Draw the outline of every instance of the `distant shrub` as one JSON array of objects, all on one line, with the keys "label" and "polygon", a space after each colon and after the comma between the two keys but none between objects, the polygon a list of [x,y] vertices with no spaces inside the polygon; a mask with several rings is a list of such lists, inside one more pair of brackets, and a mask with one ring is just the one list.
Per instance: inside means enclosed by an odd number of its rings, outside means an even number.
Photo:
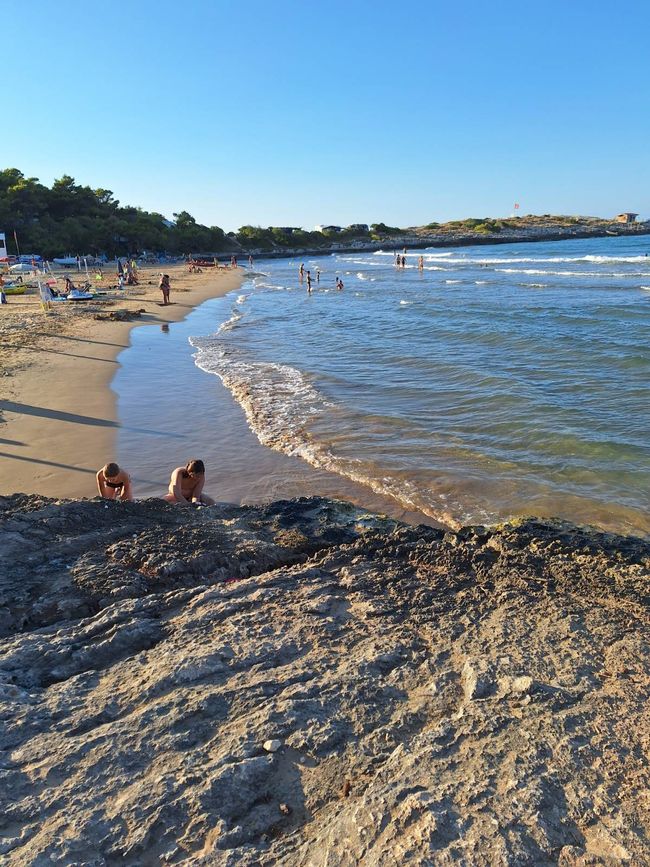
[{"label": "distant shrub", "polygon": [[400,234],[402,230],[396,227],[391,227],[382,222],[379,223],[375,223],[370,226],[371,230],[376,234],[384,235],[387,234]]}]

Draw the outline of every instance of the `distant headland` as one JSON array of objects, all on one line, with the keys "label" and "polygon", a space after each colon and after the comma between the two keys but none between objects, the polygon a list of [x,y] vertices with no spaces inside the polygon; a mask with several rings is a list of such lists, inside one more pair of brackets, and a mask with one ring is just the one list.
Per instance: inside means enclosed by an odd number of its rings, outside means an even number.
[{"label": "distant headland", "polygon": [[117,256],[150,253],[201,258],[243,254],[270,257],[388,248],[448,246],[558,240],[611,235],[650,234],[650,222],[636,222],[637,214],[627,213],[610,218],[575,216],[531,215],[503,218],[473,218],[406,228],[392,227],[383,223],[319,226],[311,231],[292,226],[266,227],[244,225],[236,232],[225,232],[221,227],[200,225],[186,210],[173,214],[173,220],[166,219],[162,214],[120,204],[111,190],[80,185],[69,174],[55,180],[50,188],[15,168],[0,170],[0,230],[6,237],[5,255],[38,255],[50,259],[62,255],[101,256],[111,259]]}]

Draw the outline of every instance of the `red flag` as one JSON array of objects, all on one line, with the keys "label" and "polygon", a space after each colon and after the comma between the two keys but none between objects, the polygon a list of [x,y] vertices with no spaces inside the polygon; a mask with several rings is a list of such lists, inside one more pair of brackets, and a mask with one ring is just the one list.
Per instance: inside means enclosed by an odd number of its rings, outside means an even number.
[{"label": "red flag", "polygon": [[515,209],[519,209],[519,203],[515,203],[514,206]]}]

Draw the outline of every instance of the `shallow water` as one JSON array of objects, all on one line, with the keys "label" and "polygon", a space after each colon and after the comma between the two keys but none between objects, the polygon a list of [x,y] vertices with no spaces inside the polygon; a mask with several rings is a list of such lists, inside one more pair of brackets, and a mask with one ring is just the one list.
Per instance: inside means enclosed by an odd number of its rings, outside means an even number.
[{"label": "shallow water", "polygon": [[[306,259],[305,267],[321,275],[310,296],[298,279],[298,261],[278,260],[255,263],[257,275],[229,297],[208,302],[165,334],[137,328],[114,384],[124,431],[120,436],[119,459],[141,467],[144,452],[157,454],[145,474],[151,488],[165,481],[172,453],[174,466],[195,454],[208,457],[219,497],[248,500],[316,493],[348,497],[371,508],[441,523],[493,522],[517,514],[554,515],[619,531],[649,533],[648,494],[650,487],[650,439],[648,432],[650,385],[650,236],[419,251],[407,254],[407,268],[394,268],[394,251]],[[127,430],[146,429],[149,416],[165,429],[151,435]],[[342,292],[333,287],[337,274],[346,284]],[[419,254],[424,256],[424,271],[417,268]]]}]

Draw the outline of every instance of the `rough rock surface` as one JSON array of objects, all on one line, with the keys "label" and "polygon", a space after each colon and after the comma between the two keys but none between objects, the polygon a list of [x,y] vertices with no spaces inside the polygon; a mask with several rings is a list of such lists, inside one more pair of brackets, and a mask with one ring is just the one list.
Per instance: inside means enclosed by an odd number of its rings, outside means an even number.
[{"label": "rough rock surface", "polygon": [[186,510],[156,501],[137,503],[59,502],[17,495],[0,501],[0,862],[12,865],[403,865],[638,865],[650,863],[649,597],[650,543],[532,519],[494,529],[465,528],[457,533],[408,527],[329,500],[305,499],[249,508],[227,506]]}]

